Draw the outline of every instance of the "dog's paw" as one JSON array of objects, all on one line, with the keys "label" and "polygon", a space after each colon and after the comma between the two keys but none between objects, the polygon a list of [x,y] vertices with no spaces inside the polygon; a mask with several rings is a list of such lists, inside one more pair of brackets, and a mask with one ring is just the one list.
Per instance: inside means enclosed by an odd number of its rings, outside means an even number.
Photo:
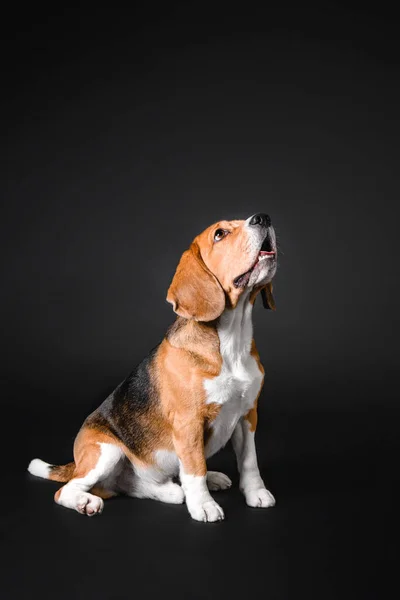
[{"label": "dog's paw", "polygon": [[228,476],[223,473],[219,472],[211,471],[207,471],[207,483],[209,490],[214,491],[224,490],[229,488],[232,486],[232,482]]},{"label": "dog's paw", "polygon": [[211,522],[220,521],[224,519],[224,513],[222,509],[214,500],[210,500],[203,503],[192,503],[188,505],[188,509],[191,516],[194,520],[206,522]]},{"label": "dog's paw", "polygon": [[180,504],[184,502],[185,498],[184,492],[181,486],[172,482],[170,482],[161,487],[159,493],[155,498],[164,502],[169,503],[176,504]]},{"label": "dog's paw", "polygon": [[261,489],[250,490],[248,491],[244,490],[244,493],[247,505],[253,507],[262,508],[266,508],[271,507],[275,505],[275,499],[271,493],[265,488],[259,488]]},{"label": "dog's paw", "polygon": [[79,513],[84,514],[88,516],[94,516],[102,512],[104,507],[104,503],[102,499],[94,495],[87,493],[82,493],[77,496],[76,501],[76,509]]}]

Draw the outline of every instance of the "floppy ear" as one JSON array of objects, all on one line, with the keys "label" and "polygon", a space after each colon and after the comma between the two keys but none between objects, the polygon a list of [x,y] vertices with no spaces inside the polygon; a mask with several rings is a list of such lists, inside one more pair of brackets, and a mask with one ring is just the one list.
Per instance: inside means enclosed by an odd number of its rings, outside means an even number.
[{"label": "floppy ear", "polygon": [[188,250],[183,253],[168,291],[167,297],[167,301],[173,305],[173,310],[179,315],[188,319],[193,319],[197,321],[210,321],[219,317],[225,308],[225,295],[223,290],[217,279],[207,267],[201,257],[199,246],[196,242],[193,242]]},{"label": "floppy ear", "polygon": [[272,282],[270,282],[264,286],[261,290],[261,294],[264,308],[267,309],[276,310],[276,307],[274,299],[272,292],[273,289]]}]

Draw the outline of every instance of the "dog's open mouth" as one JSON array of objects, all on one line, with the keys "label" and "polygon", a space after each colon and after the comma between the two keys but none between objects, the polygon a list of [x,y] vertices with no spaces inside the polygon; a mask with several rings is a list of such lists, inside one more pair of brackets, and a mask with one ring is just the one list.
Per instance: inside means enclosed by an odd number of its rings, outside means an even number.
[{"label": "dog's open mouth", "polygon": [[274,258],[276,253],[273,249],[271,241],[267,235],[263,242],[260,250],[256,260],[252,267],[247,271],[234,279],[234,283],[235,287],[245,287],[249,280],[252,273],[259,263],[267,259]]}]

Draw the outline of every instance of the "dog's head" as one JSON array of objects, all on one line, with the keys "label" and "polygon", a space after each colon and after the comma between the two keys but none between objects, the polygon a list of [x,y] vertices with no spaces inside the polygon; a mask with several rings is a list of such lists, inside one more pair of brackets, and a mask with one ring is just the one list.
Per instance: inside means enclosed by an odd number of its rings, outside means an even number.
[{"label": "dog's head", "polygon": [[235,307],[241,295],[246,291],[262,291],[265,306],[274,310],[275,306],[272,294],[272,282],[277,266],[277,253],[275,233],[268,214],[258,213],[245,220],[221,221],[209,227],[194,239],[190,247],[182,256],[167,294],[167,301],[171,303],[175,312],[183,317],[200,321],[210,321],[219,318],[226,306]]}]

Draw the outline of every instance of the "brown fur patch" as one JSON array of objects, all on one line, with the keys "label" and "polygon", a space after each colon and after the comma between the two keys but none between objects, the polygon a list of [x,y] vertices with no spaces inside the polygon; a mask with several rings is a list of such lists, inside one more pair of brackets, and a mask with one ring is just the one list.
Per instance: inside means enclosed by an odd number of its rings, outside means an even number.
[{"label": "brown fur patch", "polygon": [[216,403],[212,403],[204,405],[204,446],[206,446],[212,434],[211,424],[215,420],[219,413],[221,409],[221,405]]},{"label": "brown fur patch", "polygon": [[[183,367],[187,366],[198,368],[205,371],[214,377],[219,373],[222,366],[222,358],[220,354],[220,340],[214,323],[198,322],[178,317],[175,322],[169,329],[166,336],[166,340],[169,344],[171,349],[180,349],[184,354],[184,362]],[[165,356],[166,349],[164,341],[161,347]]]},{"label": "brown fur patch", "polygon": [[100,431],[83,427],[78,433],[74,443],[74,457],[76,466],[74,476],[74,478],[84,477],[87,473],[95,467],[100,456],[101,450],[100,443],[116,444],[117,440],[112,436],[106,434]]},{"label": "brown fur patch", "polygon": [[49,475],[48,479],[59,482],[68,482],[73,476],[75,469],[75,462],[71,462],[65,465],[56,465],[52,466]]}]

